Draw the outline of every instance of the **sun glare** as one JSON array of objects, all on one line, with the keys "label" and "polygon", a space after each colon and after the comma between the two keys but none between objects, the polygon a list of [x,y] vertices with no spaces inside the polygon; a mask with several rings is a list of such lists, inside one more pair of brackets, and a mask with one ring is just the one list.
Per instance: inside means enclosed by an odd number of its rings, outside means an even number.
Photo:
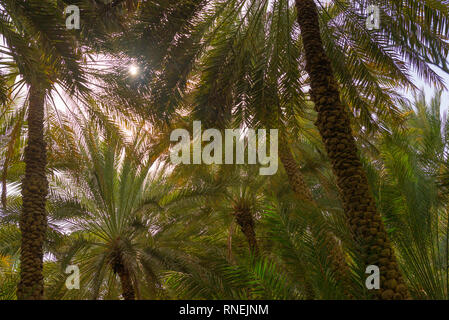
[{"label": "sun glare", "polygon": [[132,76],[136,76],[138,74],[139,70],[139,68],[135,65],[131,65],[129,68],[129,72]]}]

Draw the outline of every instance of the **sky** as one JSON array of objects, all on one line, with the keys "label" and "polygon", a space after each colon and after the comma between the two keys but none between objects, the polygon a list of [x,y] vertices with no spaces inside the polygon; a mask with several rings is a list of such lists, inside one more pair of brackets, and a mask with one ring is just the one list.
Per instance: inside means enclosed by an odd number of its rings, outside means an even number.
[{"label": "sky", "polygon": [[[435,68],[431,68],[444,79],[445,84],[448,88],[443,91],[441,101],[441,109],[447,111],[449,108],[449,74]],[[414,78],[414,82],[416,86],[424,91],[427,102],[428,100],[429,102],[436,88],[425,83],[419,77],[415,75]],[[413,100],[413,96],[412,92],[405,92],[404,90],[404,95],[409,99]]]}]

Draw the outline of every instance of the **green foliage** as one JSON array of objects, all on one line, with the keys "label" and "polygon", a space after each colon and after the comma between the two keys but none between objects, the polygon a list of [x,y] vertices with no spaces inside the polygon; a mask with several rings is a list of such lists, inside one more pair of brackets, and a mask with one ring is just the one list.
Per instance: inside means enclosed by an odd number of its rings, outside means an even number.
[{"label": "green foliage", "polygon": [[[27,85],[39,83],[47,90],[45,122],[50,190],[47,203],[48,229],[44,247],[45,296],[49,299],[123,299],[123,284],[119,269],[127,269],[136,299],[366,299],[365,266],[357,255],[357,243],[348,230],[331,167],[313,122],[317,119],[311,102],[296,9],[292,1],[245,0],[115,1],[107,4],[89,0],[0,0],[0,33],[4,42],[0,47],[0,161],[3,198],[0,210],[0,299],[14,299],[20,269],[20,236],[19,221],[22,203],[19,190],[24,171],[23,152],[26,140]],[[447,209],[449,198],[448,125],[447,112],[442,110],[440,92],[427,103],[423,95],[416,96],[412,105],[398,92],[413,87],[412,71],[436,87],[443,87],[443,80],[431,66],[447,71],[449,13],[446,1],[384,1],[380,4],[382,29],[369,31],[364,28],[366,1],[335,0],[318,7],[323,44],[340,87],[342,102],[348,107],[355,136],[371,187],[413,299],[449,299],[449,217]],[[279,128],[282,143],[289,147],[315,203],[300,200],[293,192],[282,166],[274,176],[260,176],[255,165],[171,166],[168,156],[172,128],[190,128],[191,120],[200,120],[208,128]],[[253,255],[234,211],[241,206],[249,210],[259,251]],[[82,30],[66,30],[63,9],[71,3],[81,8]],[[81,276],[80,290],[68,290],[65,285],[67,265],[79,265]],[[341,258],[348,267],[347,279],[335,267],[335,243],[343,251]],[[127,72],[130,62],[139,65],[140,73],[132,78]],[[61,101],[67,109],[54,108]]]}]

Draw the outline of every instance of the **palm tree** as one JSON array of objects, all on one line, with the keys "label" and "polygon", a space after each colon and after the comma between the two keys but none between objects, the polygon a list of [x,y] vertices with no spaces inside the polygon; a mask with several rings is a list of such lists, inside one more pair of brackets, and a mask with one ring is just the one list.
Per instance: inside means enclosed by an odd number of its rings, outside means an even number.
[{"label": "palm tree", "polygon": [[[381,5],[382,30],[369,32],[362,27],[365,1],[356,5],[338,0],[318,9],[314,0],[297,0],[293,6],[288,0],[174,1],[125,1],[130,10],[113,28],[99,16],[115,17],[117,7],[126,5],[119,0],[103,5],[99,15],[90,5],[91,1],[69,1],[80,5],[87,22],[79,33],[65,30],[62,12],[66,1],[0,0],[0,31],[6,44],[0,50],[12,60],[3,63],[9,77],[1,77],[0,99],[6,107],[0,115],[0,133],[8,138],[2,149],[2,219],[17,203],[6,194],[6,183],[12,180],[23,142],[20,136],[23,127],[29,129],[24,159],[26,166],[22,184],[23,206],[20,217],[21,245],[21,275],[17,294],[19,299],[39,299],[43,297],[43,268],[54,271],[74,261],[84,267],[82,296],[131,299],[162,294],[195,298],[226,298],[371,297],[386,299],[447,296],[447,229],[444,190],[435,177],[446,178],[445,137],[441,137],[440,113],[434,105],[428,113],[419,101],[417,113],[407,106],[408,121],[398,107],[402,99],[394,90],[399,86],[412,86],[408,72],[413,66],[423,78],[437,85],[442,82],[428,64],[446,68],[443,57],[449,48],[444,38],[449,28],[445,3],[413,1],[404,5],[390,0]],[[151,163],[167,145],[163,137],[158,145],[138,142],[125,145],[116,121],[101,112],[123,102],[122,110],[132,121],[136,112],[151,120],[152,128],[169,129],[186,119],[199,118],[207,126],[218,128],[278,128],[281,133],[279,156],[286,173],[263,180],[270,188],[260,187],[257,179],[226,182],[221,175],[251,176],[249,172],[237,166],[230,170],[198,172],[169,180],[163,175],[152,181]],[[87,69],[99,77],[110,99],[89,106],[89,117],[101,122],[106,131],[100,134],[89,121],[80,126],[89,128],[79,138],[66,123],[56,130],[44,129],[44,123],[53,128],[54,119],[45,109],[57,87],[85,98],[87,80],[80,67],[84,51],[99,52],[139,63],[144,72],[131,79],[122,65],[114,68],[114,74]],[[55,230],[47,216],[58,203],[64,208],[75,207],[76,215],[66,219],[75,226],[69,236],[45,239]],[[370,292],[363,287],[364,268],[373,263],[381,268],[381,290]],[[335,181],[311,171],[305,159],[319,154],[323,169],[332,168]],[[232,230],[235,222],[240,226],[243,251],[231,258]],[[75,296],[63,290],[62,272],[50,277],[52,296]],[[11,93],[20,92],[23,84],[28,90],[26,104],[13,112]],[[3,243],[20,235],[15,224],[0,227]],[[211,217],[219,210],[228,215],[220,224]],[[15,251],[3,245],[1,255],[13,259]],[[54,254],[58,261],[43,263],[43,252]],[[142,153],[150,146],[154,151],[145,162]],[[48,172],[54,173],[50,181],[58,186],[53,190],[48,188]],[[309,153],[302,148],[302,142],[314,144]],[[54,137],[70,136],[66,145]],[[18,221],[18,215],[7,215],[6,221]],[[63,194],[63,201],[56,201],[53,192]],[[61,256],[49,244],[66,252]],[[309,113],[309,98],[316,110]],[[317,131],[308,125],[316,119]],[[207,215],[209,223],[196,221]],[[94,26],[99,26],[100,35],[95,36]],[[344,210],[334,196],[338,192]],[[358,283],[346,286],[347,278]],[[278,178],[289,181],[289,189]],[[248,259],[248,247],[255,257]],[[195,232],[196,239],[184,236]],[[407,38],[412,30],[417,36]],[[423,141],[414,136],[418,131]],[[347,263],[353,272],[346,272]]]},{"label": "palm tree", "polygon": [[317,8],[313,0],[297,0],[298,21],[304,46],[306,69],[310,78],[311,94],[318,116],[316,123],[332,165],[333,170],[336,177],[347,219],[354,237],[360,244],[362,258],[367,265],[371,264],[379,267],[385,280],[378,294],[379,299],[407,299],[409,295],[400,272],[392,247],[387,237],[386,231],[370,190],[368,182],[360,160],[350,124],[350,119],[344,106],[340,99],[339,86],[334,76],[329,58],[326,53],[322,42]]},{"label": "palm tree", "polygon": [[[234,165],[221,168],[208,168],[208,166],[201,166],[195,170],[184,166],[177,167],[172,175],[172,184],[178,185],[185,197],[197,197],[199,207],[203,201],[215,204],[210,209],[221,217],[226,226],[229,226],[229,238],[228,243],[229,257],[231,260],[232,252],[231,246],[234,223],[236,223],[245,237],[251,254],[257,256],[261,255],[261,251],[257,240],[255,229],[255,225],[257,221],[256,216],[260,214],[260,208],[263,201],[263,195],[262,191],[267,179],[256,174],[258,168],[247,166]],[[185,177],[190,177],[187,181]]]},{"label": "palm tree", "polygon": [[[293,36],[293,19],[289,20],[293,11],[277,2],[277,8],[273,9],[273,13],[264,15],[253,9],[257,4],[250,6],[248,22],[241,22],[239,16],[235,13],[235,21],[228,22],[229,30],[219,31],[217,36],[211,39],[212,48],[204,58],[204,65],[197,91],[193,93],[194,98],[193,117],[199,117],[206,125],[223,128],[233,125],[233,120],[241,126],[281,128],[281,135],[279,153],[280,159],[286,171],[290,184],[300,200],[313,202],[313,198],[292,155],[285,134],[285,128],[289,125],[300,131],[301,127],[296,121],[297,116],[303,116],[306,108],[305,97],[297,95],[302,93],[302,83],[298,80],[302,75],[297,69],[298,60],[302,59],[298,45]],[[336,269],[344,269],[345,261],[342,254],[336,254],[341,251],[333,240],[333,235],[328,237],[336,250],[332,250],[335,257],[340,256],[336,261]],[[368,85],[375,88],[378,84],[372,80]],[[265,33],[267,29],[271,32],[267,37]],[[226,16],[233,14],[231,10]],[[246,41],[250,37],[255,40]],[[351,70],[356,75],[357,71]]]},{"label": "palm tree", "polygon": [[49,288],[49,296],[54,297],[94,298],[115,299],[120,295],[126,300],[145,298],[160,298],[167,294],[160,283],[160,271],[167,267],[177,271],[187,255],[181,251],[180,223],[170,215],[170,207],[184,198],[167,186],[163,173],[164,167],[153,166],[152,156],[147,151],[149,146],[144,144],[146,138],[142,135],[136,136],[130,145],[123,144],[116,132],[99,130],[91,120],[80,128],[82,134],[76,147],[79,158],[74,158],[66,155],[60,165],[62,175],[58,180],[57,192],[70,202],[75,202],[79,216],[67,221],[69,234],[63,245],[59,246],[58,265],[64,270],[67,264],[75,264],[80,267],[82,289],[74,293],[64,289],[64,274],[58,272],[59,276],[55,278]]},{"label": "palm tree", "polygon": [[[384,120],[387,113],[397,117],[397,108],[393,106],[395,100],[388,97],[392,92],[391,88],[399,84],[410,85],[410,80],[396,52],[405,57],[407,63],[416,67],[427,80],[441,85],[441,80],[430,68],[428,64],[439,60],[438,55],[432,54],[432,47],[437,47],[446,52],[448,48],[443,39],[446,26],[437,16],[448,18],[437,6],[419,5],[419,10],[410,17],[408,8],[388,3],[383,8],[383,18],[394,26],[374,35],[359,27],[364,16],[339,1],[319,12],[313,0],[303,1],[297,0],[296,7],[304,56],[302,61],[291,43],[291,12],[287,1],[275,1],[269,15],[262,14],[271,8],[268,1],[233,2],[216,8],[222,13],[213,31],[205,34],[203,43],[209,47],[205,55],[194,115],[203,115],[202,119],[219,122],[222,126],[233,122],[232,113],[245,124],[263,121],[264,114],[290,108],[290,114],[296,115],[292,110],[302,106],[304,84],[299,82],[298,72],[289,66],[296,66],[304,61],[311,89],[310,96],[315,105],[318,119],[316,123],[336,177],[348,224],[351,228],[354,239],[359,244],[359,254],[366,266],[373,264],[379,266],[386,279],[385,285],[373,295],[383,299],[406,299],[408,295],[382,220],[377,210],[362,167],[350,123],[347,107],[360,119],[359,128],[370,125],[369,129],[379,127],[370,115],[375,110]],[[423,13],[438,26],[434,30],[410,41],[405,41],[410,23],[416,28],[425,28],[417,17]],[[294,170],[288,155],[288,148],[281,148],[287,152],[280,157],[290,171]],[[271,51],[263,51],[260,39],[272,45]],[[272,90],[282,83],[280,99]],[[387,50],[385,43],[391,42],[396,51]],[[273,29],[266,27],[266,21],[274,21],[271,25]],[[337,20],[342,17],[346,23],[342,26]],[[266,30],[274,32],[270,35],[266,36]]]},{"label": "palm tree", "polygon": [[17,67],[22,79],[14,85],[25,83],[29,86],[27,123],[28,127],[28,141],[25,150],[25,175],[22,183],[23,211],[20,225],[22,236],[21,263],[21,280],[18,287],[18,295],[20,299],[41,299],[43,294],[42,261],[43,257],[42,248],[45,236],[46,226],[45,200],[48,192],[48,184],[45,173],[46,161],[46,149],[44,139],[44,108],[46,96],[52,86],[56,81],[66,88],[82,88],[83,79],[77,62],[79,57],[75,52],[74,37],[64,29],[64,20],[55,3],[51,1],[42,2],[34,1],[2,1],[0,5],[2,9],[1,33],[6,44],[5,51]]},{"label": "palm tree", "polygon": [[[68,260],[79,251],[87,251],[87,255],[83,256],[82,269],[84,273],[88,272],[87,276],[98,275],[104,272],[101,265],[96,265],[100,261],[110,267],[113,274],[118,275],[121,285],[122,297],[126,300],[135,300],[137,291],[137,262],[139,261],[138,246],[140,237],[144,236],[149,230],[144,221],[140,219],[138,213],[145,204],[145,195],[147,194],[149,185],[147,179],[149,169],[152,163],[146,163],[139,166],[134,162],[132,154],[127,154],[124,159],[120,161],[120,153],[124,151],[117,142],[111,141],[107,144],[100,142],[97,137],[98,133],[88,127],[85,133],[85,147],[81,149],[84,159],[88,160],[89,165],[85,169],[84,174],[80,180],[78,171],[71,173],[71,179],[77,179],[79,187],[75,192],[81,207],[86,214],[80,217],[71,236],[73,240],[68,250]],[[112,137],[106,137],[109,141]],[[87,271],[88,266],[91,270]]]},{"label": "palm tree", "polygon": [[[87,88],[87,79],[81,68],[82,55],[77,40],[77,34],[66,29],[63,8],[72,1],[16,1],[6,0],[0,2],[2,17],[0,24],[0,32],[5,43],[1,52],[10,59],[3,62],[4,66],[9,69],[10,77],[20,75],[20,79],[8,87],[14,92],[20,91],[24,83],[28,87],[27,110],[27,118],[28,138],[24,153],[25,173],[22,183],[23,211],[21,222],[22,243],[21,256],[21,280],[18,287],[18,299],[41,299],[43,295],[42,261],[43,257],[42,248],[46,231],[46,218],[45,205],[48,192],[48,182],[46,176],[47,152],[44,137],[44,107],[47,102],[53,101],[53,94],[58,87],[73,95],[78,94],[77,99],[86,98]],[[93,39],[91,33],[94,19],[87,19],[93,11],[91,2],[81,1],[76,3],[82,6],[88,23],[84,23],[82,33],[78,35],[78,40]],[[8,162],[4,167],[2,181],[5,181]],[[104,21],[97,18],[94,22],[97,27]],[[118,20],[109,18],[111,25]],[[19,131],[20,120],[17,124],[15,132]],[[9,141],[15,141],[16,137]]]}]

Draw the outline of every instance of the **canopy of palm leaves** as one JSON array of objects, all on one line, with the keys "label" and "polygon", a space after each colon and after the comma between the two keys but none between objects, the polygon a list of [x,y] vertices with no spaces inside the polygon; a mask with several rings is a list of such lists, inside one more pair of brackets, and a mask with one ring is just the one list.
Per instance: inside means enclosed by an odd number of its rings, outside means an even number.
[{"label": "canopy of palm leaves", "polygon": [[[365,29],[367,1],[258,0],[52,1],[0,0],[0,184],[0,299],[405,299],[449,299],[448,119],[442,95],[449,51],[449,8],[447,2],[438,0],[384,1],[377,3],[381,11],[381,27],[377,30]],[[259,165],[174,165],[170,163],[170,132],[178,127],[190,131],[194,120],[201,120],[204,127],[219,129],[279,129],[279,170],[272,176],[259,175]],[[81,29],[70,30],[65,27],[64,8],[70,4],[80,7]],[[380,266],[381,290],[367,290],[365,269],[370,262]],[[80,269],[80,289],[68,289],[66,267],[73,265]],[[420,93],[414,75],[438,89],[432,98]],[[343,176],[358,183],[367,199],[351,193]],[[405,90],[416,90],[412,103],[405,98]],[[138,66],[136,74],[129,73],[129,66]]]}]

